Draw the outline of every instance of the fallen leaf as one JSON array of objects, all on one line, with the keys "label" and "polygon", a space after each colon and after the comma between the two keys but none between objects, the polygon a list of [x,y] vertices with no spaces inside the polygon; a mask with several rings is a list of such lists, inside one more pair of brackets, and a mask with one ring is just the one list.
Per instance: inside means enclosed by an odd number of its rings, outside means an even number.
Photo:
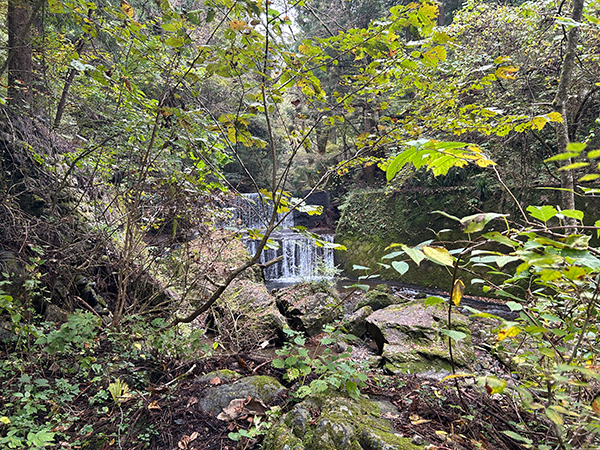
[{"label": "fallen leaf", "polygon": [[234,420],[239,418],[244,419],[249,416],[266,415],[267,406],[259,399],[248,396],[243,399],[232,399],[229,404],[217,417],[218,420],[229,421]]},{"label": "fallen leaf", "polygon": [[223,384],[222,383],[221,379],[217,376],[216,376],[209,381],[209,382],[211,385],[218,386],[218,385]]},{"label": "fallen leaf", "polygon": [[161,410],[161,408],[158,404],[156,400],[154,401],[153,401],[148,405],[148,409],[151,410]]},{"label": "fallen leaf", "polygon": [[198,404],[198,399],[195,397],[190,397],[186,406],[186,408],[190,408],[188,407],[195,405],[197,402]]}]

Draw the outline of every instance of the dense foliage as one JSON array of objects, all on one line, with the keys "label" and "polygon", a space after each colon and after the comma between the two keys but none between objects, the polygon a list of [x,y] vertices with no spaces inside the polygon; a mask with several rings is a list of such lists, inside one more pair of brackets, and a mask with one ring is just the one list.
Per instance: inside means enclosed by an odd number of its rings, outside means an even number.
[{"label": "dense foliage", "polygon": [[[121,407],[131,396],[130,388],[142,389],[145,380],[133,378],[131,386],[120,379],[130,369],[125,359],[96,361],[110,352],[157,365],[169,359],[211,354],[216,348],[201,341],[201,332],[189,325],[220,302],[236,278],[249,277],[279,220],[278,214],[306,208],[299,199],[327,182],[339,206],[347,190],[377,186],[396,192],[410,186],[474,183],[484,197],[489,189],[505,188],[522,214],[518,218],[492,211],[466,217],[445,216],[461,224],[468,237],[456,243],[397,244],[381,266],[405,273],[426,258],[448,270],[454,304],[459,307],[462,294],[461,272],[493,274],[473,280],[489,292],[506,298],[517,319],[500,323],[490,345],[515,375],[513,382],[492,378],[478,379],[490,394],[508,394],[519,400],[522,410],[541,417],[535,426],[522,422],[510,438],[536,448],[594,448],[598,442],[599,413],[597,360],[600,251],[589,243],[600,223],[574,208],[574,195],[597,195],[599,143],[597,136],[600,76],[600,4],[595,0],[519,2],[466,1],[299,1],[214,0],[170,2],[54,0],[11,0],[0,3],[8,21],[0,34],[7,44],[3,49],[0,143],[0,306],[3,350],[14,357],[0,364],[0,379],[9,380],[0,393],[0,445],[10,448],[40,448],[52,445],[78,420],[65,406],[83,394],[78,383],[87,378],[96,391],[90,401],[101,415],[120,409],[119,440],[127,419]],[[289,339],[273,365],[287,371],[287,381],[302,380],[298,397],[341,387],[356,397],[366,378],[358,366],[328,354],[308,356],[303,337],[287,329]],[[238,233],[214,230],[230,220],[231,198],[240,192],[259,192],[263,203],[249,207],[273,206],[263,229],[249,231],[260,243],[258,253],[249,257],[236,247]],[[562,205],[520,205],[512,192],[526,185],[562,188]],[[57,327],[39,318],[56,307],[80,310]],[[63,365],[72,365],[72,382],[62,378],[47,379],[46,364],[53,374]],[[134,441],[140,448],[149,444],[156,432],[148,428]],[[88,423],[77,429],[82,441],[93,432]],[[449,345],[464,337],[448,328]],[[98,340],[110,343],[111,351],[100,351]],[[501,221],[504,225],[486,233],[484,227]],[[225,308],[235,323],[240,312]],[[535,436],[546,432],[546,444]]]}]

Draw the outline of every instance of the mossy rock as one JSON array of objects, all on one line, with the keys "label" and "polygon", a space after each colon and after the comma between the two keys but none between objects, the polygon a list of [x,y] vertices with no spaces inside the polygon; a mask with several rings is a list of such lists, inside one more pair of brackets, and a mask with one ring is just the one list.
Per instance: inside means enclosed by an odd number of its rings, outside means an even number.
[{"label": "mossy rock", "polygon": [[269,430],[263,444],[263,450],[373,450],[378,449],[401,450],[417,450],[423,448],[411,443],[411,439],[402,437],[394,431],[389,422],[381,418],[382,412],[376,403],[364,398],[354,399],[337,392],[329,392],[312,397],[297,405]]},{"label": "mossy rock", "polygon": [[[418,300],[402,305],[393,305],[375,312],[366,319],[367,330],[375,340],[383,357],[386,362],[385,366],[390,372],[398,373],[443,372],[451,370],[451,363],[448,346],[448,338],[444,330],[448,329],[447,320],[447,311],[444,305],[439,304],[425,308],[424,301]],[[464,338],[452,343],[454,361],[457,366],[467,366],[474,360],[474,356],[468,319],[460,314],[454,313],[450,330],[464,333]]]},{"label": "mossy rock", "polygon": [[223,385],[209,388],[204,397],[200,400],[199,405],[201,409],[216,416],[234,399],[252,397],[260,399],[264,404],[268,404],[278,396],[283,394],[286,390],[275,378],[267,376],[253,376],[241,379],[231,384]]},{"label": "mossy rock", "polygon": [[329,288],[317,283],[302,283],[297,285],[291,286],[280,290],[277,294],[277,304],[280,310],[288,320],[288,322],[293,328],[302,330],[309,336],[313,336],[321,332],[324,325],[334,321],[342,315],[342,311],[339,298],[335,290]]},{"label": "mossy rock", "polygon": [[213,371],[201,376],[197,377],[195,381],[199,383],[207,383],[211,380],[217,377],[222,381],[227,382],[231,382],[241,378],[240,374],[234,371],[227,369],[222,369]]},{"label": "mossy rock", "polygon": [[393,294],[383,291],[376,289],[368,292],[367,293],[364,298],[357,303],[355,307],[355,311],[356,311],[365,306],[369,306],[375,311],[379,310],[397,303],[401,303],[400,299],[396,298]]}]

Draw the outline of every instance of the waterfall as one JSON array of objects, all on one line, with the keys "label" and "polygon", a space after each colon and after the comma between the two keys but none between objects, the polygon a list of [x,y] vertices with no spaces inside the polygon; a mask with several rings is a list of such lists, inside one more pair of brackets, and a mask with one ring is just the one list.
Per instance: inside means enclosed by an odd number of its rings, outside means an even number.
[{"label": "waterfall", "polygon": [[[272,265],[263,270],[265,281],[275,281],[283,283],[292,283],[307,280],[315,280],[332,277],[335,271],[334,256],[334,249],[317,246],[314,241],[298,234],[289,229],[294,226],[294,213],[289,213],[270,239],[278,244],[278,249],[264,249],[259,262],[263,264],[283,255],[283,261]],[[272,206],[262,201],[258,193],[246,194],[236,199],[234,219],[236,227],[244,229],[264,229],[266,220],[272,212]],[[259,240],[246,239],[245,243],[251,256],[255,254],[259,245]],[[323,234],[318,237],[326,243],[332,243],[334,238],[333,234]],[[279,219],[283,218],[284,214],[278,214]]]}]

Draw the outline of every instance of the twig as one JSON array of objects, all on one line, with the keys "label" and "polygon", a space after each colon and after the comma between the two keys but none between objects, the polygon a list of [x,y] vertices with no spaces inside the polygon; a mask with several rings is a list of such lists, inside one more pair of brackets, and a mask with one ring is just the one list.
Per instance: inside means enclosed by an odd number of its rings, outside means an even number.
[{"label": "twig", "polygon": [[164,385],[165,387],[179,380],[184,378],[193,372],[197,365],[196,364],[192,364],[194,365],[186,372],[185,373],[178,376],[169,382]]}]

